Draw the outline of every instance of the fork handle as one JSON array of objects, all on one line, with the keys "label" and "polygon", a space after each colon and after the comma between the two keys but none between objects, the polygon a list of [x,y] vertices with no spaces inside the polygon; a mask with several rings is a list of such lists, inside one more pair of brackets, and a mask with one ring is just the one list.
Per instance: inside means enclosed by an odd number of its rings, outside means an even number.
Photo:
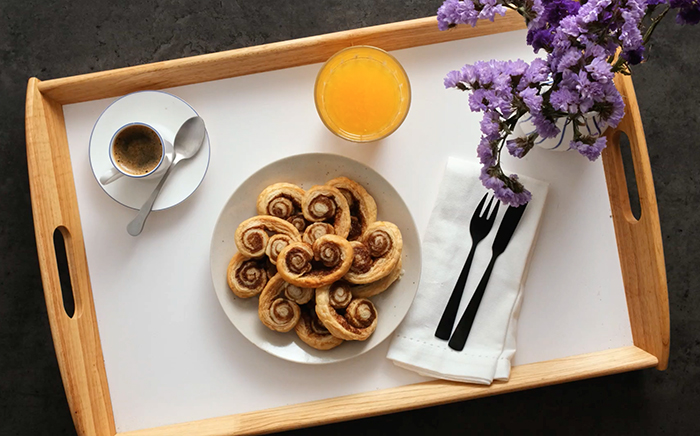
[{"label": "fork handle", "polygon": [[440,339],[447,340],[450,338],[458,310],[465,286],[476,248],[477,243],[472,243],[471,249],[445,309],[443,313],[436,331],[435,336]]},{"label": "fork handle", "polygon": [[464,347],[476,316],[481,301],[485,292],[493,267],[498,255],[493,255],[489,264],[477,287],[477,288],[469,303],[452,336],[449,341],[448,346],[457,351],[462,351]]}]

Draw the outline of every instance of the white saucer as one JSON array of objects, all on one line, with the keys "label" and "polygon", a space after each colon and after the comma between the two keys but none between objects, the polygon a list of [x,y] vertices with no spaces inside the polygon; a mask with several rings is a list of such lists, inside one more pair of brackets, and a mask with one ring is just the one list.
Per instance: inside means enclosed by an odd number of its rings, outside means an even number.
[{"label": "white saucer", "polygon": [[[99,177],[112,167],[109,155],[109,144],[114,133],[125,124],[135,121],[147,123],[157,129],[166,140],[172,143],[179,128],[186,120],[198,114],[190,105],[178,97],[161,91],[143,91],[126,95],[115,101],[101,114],[92,130],[89,147],[89,159],[96,181],[109,196],[120,204],[133,209],[139,209],[155,188],[159,179],[140,180],[123,177],[105,186],[99,183]],[[170,174],[153,206],[153,210],[163,210],[176,205],[188,198],[200,185],[207,171],[210,157],[210,145],[208,132],[203,146],[193,158],[183,161]]]}]

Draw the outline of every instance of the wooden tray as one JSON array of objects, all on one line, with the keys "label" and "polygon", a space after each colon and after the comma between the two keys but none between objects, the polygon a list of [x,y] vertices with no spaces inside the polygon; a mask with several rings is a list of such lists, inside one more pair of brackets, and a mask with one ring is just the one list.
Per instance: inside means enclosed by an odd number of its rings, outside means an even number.
[{"label": "wooden tray", "polygon": [[[117,435],[95,310],[62,105],[117,96],[140,90],[168,88],[321,62],[340,49],[351,45],[366,44],[394,50],[522,29],[522,18],[511,13],[493,23],[481,23],[476,28],[460,27],[447,32],[438,32],[435,18],[421,19],[115,70],[45,81],[29,79],[26,108],[26,128],[28,163],[37,245],[48,313],[61,374],[77,432],[81,435]],[[669,348],[669,317],[662,243],[655,195],[647,150],[633,87],[630,77],[616,77],[616,83],[627,103],[627,113],[617,130],[607,132],[609,145],[602,155],[634,345],[513,367],[510,381],[485,387],[441,381],[434,381],[252,412],[154,428],[118,433],[122,435],[160,435],[183,434],[206,435],[250,434],[278,431],[400,411],[650,367],[666,368]],[[69,318],[64,309],[53,239],[57,228],[65,238],[76,313]],[[621,131],[629,136],[641,207],[641,218],[637,221],[631,213],[619,143]]]}]

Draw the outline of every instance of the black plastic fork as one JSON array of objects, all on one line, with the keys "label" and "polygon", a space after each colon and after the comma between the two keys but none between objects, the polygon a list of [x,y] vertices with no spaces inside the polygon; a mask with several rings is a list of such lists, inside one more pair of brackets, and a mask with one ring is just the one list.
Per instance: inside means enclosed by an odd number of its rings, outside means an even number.
[{"label": "black plastic fork", "polygon": [[506,249],[518,225],[528,203],[517,207],[509,207],[504,215],[503,219],[494,240],[492,247],[492,256],[487,268],[474,293],[452,336],[449,341],[448,346],[457,351],[462,351],[464,348],[474,322],[496,260]]},{"label": "black plastic fork", "polygon": [[491,212],[491,206],[493,202],[492,196],[484,212],[484,204],[489,194],[485,194],[475,210],[470,223],[470,233],[472,240],[472,247],[441,318],[435,334],[436,337],[445,340],[449,340],[453,329],[461,299],[463,294],[469,272],[477,245],[485,238],[492,229],[498,210],[500,202],[497,201],[495,208]]}]

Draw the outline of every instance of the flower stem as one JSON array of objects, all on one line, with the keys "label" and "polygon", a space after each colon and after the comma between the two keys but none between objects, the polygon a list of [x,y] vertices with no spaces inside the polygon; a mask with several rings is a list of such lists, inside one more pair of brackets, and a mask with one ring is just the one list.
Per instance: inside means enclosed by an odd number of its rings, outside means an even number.
[{"label": "flower stem", "polygon": [[498,147],[497,154],[497,161],[495,166],[501,170],[500,164],[501,160],[501,156],[502,150],[506,142],[509,135],[512,134],[515,127],[520,118],[525,115],[528,111],[518,110],[517,112],[505,121],[505,130],[506,134],[500,139],[501,143]]},{"label": "flower stem", "polygon": [[656,17],[651,20],[652,21],[643,38],[643,43],[645,46],[650,39],[654,31],[658,25],[670,10],[670,7],[666,7],[666,9]]}]

